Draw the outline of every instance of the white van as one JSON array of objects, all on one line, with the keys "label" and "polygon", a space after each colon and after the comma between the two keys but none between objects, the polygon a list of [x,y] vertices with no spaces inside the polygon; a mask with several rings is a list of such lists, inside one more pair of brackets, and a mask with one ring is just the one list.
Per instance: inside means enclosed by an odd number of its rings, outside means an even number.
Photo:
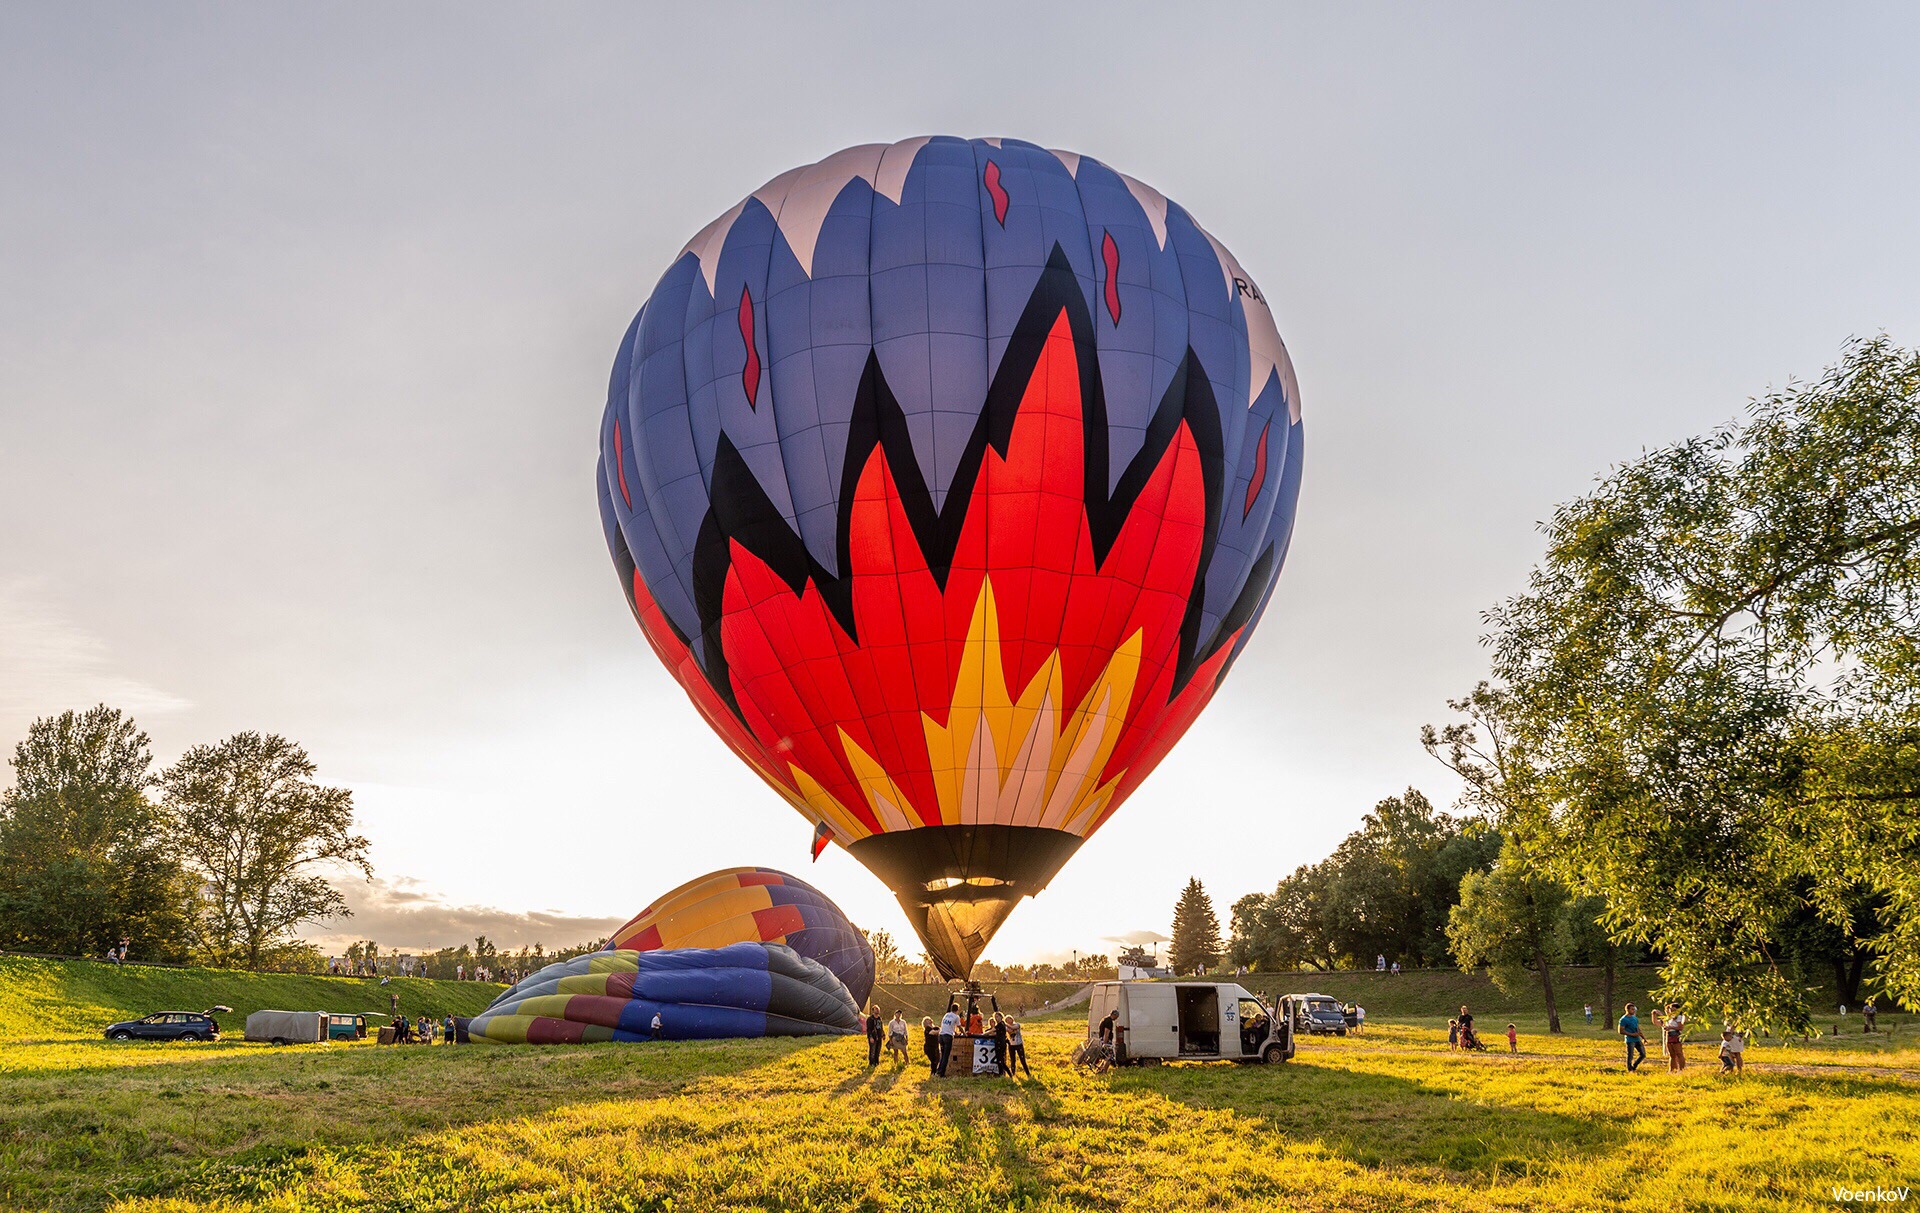
[{"label": "white van", "polygon": [[1100,1023],[1111,1013],[1118,1012],[1117,1023],[1125,1025],[1126,1060],[1227,1060],[1279,1064],[1294,1055],[1293,1011],[1288,998],[1282,998],[1278,1014],[1253,994],[1235,983],[1110,981],[1095,983],[1089,1001],[1089,1038],[1098,1035]]}]

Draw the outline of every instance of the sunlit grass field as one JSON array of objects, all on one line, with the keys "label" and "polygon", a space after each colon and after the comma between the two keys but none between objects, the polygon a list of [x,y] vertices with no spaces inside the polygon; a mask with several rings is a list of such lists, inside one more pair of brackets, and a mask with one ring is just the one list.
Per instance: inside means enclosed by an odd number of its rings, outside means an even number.
[{"label": "sunlit grass field", "polygon": [[[1788,1209],[1832,1206],[1831,1187],[1912,1187],[1920,1177],[1920,1031],[1908,1017],[1882,1017],[1892,1031],[1756,1048],[1744,1079],[1722,1078],[1708,1042],[1695,1043],[1688,1072],[1669,1076],[1657,1056],[1641,1074],[1626,1075],[1615,1038],[1576,1015],[1567,1035],[1548,1038],[1538,1017],[1520,1018],[1521,1054],[1449,1055],[1442,1018],[1374,1024],[1364,1036],[1309,1041],[1287,1066],[1176,1065],[1091,1075],[1065,1060],[1085,1028],[1075,1012],[1027,1028],[1035,1078],[930,1080],[921,1066],[867,1068],[861,1040],[787,1040],[538,1048],[111,1044],[82,1035],[94,1022],[6,1023],[0,1046],[0,1207],[24,1210],[882,1210],[1493,1209]],[[25,1008],[0,994],[0,1012]]]}]

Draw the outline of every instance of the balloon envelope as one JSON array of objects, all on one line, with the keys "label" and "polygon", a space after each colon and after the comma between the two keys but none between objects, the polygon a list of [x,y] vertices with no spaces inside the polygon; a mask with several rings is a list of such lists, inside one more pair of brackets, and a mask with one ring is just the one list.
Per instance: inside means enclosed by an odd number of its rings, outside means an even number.
[{"label": "balloon envelope", "polygon": [[1226,248],[1159,192],[1090,158],[1011,140],[932,138],[851,148],[775,178],[697,233],[668,267],[627,332],[615,361],[600,437],[599,494],[605,532],[628,601],[650,643],[721,738],[793,806],[888,882],[944,975],[963,976],[1018,899],[1036,892],[1149,774],[1210,698],[1263,610],[1289,545],[1302,466],[1298,384],[1261,289]]},{"label": "balloon envelope", "polygon": [[820,962],[839,978],[857,1004],[865,1006],[875,980],[874,954],[866,938],[823,893],[791,875],[765,868],[741,867],[710,873],[673,889],[613,933],[606,950],[654,951],[659,949],[712,948],[740,942],[782,943],[802,956]]},{"label": "balloon envelope", "polygon": [[[597,952],[547,966],[505,992],[466,1026],[470,1038],[505,1043],[569,1043],[853,1033],[859,1025],[859,1012],[844,986],[825,967],[779,944],[739,943],[724,948]],[[651,1025],[657,1014],[663,1023],[657,1035]]]}]

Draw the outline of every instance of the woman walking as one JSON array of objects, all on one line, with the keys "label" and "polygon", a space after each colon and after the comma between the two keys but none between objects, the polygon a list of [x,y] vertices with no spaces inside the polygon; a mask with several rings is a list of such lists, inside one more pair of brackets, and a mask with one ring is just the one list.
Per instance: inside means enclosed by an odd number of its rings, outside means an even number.
[{"label": "woman walking", "polygon": [[881,1051],[884,1027],[877,1004],[872,1004],[867,1014],[865,1028],[868,1044],[869,1067],[878,1066]]}]

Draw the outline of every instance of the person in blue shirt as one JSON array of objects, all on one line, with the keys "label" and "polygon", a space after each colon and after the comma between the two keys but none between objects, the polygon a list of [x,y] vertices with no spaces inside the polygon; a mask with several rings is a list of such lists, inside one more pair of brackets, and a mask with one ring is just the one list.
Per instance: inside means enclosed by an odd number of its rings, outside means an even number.
[{"label": "person in blue shirt", "polygon": [[1636,1013],[1636,1004],[1630,1002],[1624,1008],[1625,1012],[1619,1020],[1619,1030],[1626,1043],[1627,1068],[1629,1072],[1635,1072],[1646,1056],[1643,1036],[1639,1020]]}]

